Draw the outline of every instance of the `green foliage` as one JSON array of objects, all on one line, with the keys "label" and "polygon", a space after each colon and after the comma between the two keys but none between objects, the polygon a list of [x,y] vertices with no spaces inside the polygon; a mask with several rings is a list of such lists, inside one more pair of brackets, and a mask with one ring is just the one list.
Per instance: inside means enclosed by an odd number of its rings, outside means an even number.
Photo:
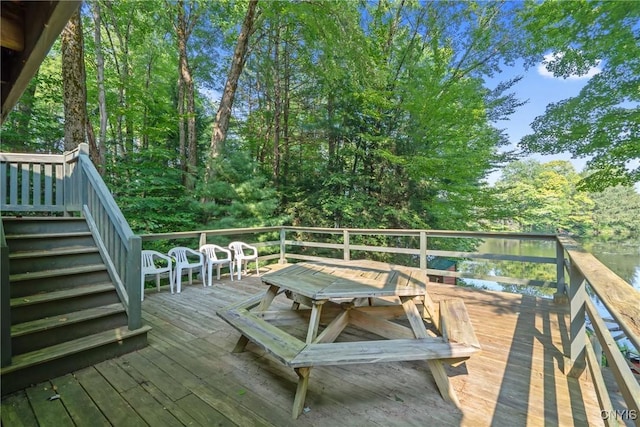
[{"label": "green foliage", "polygon": [[180,170],[169,166],[174,160],[173,156],[165,150],[157,149],[149,149],[134,156],[130,156],[115,163],[108,170],[108,183],[122,211],[134,232],[142,234],[170,232],[192,230],[200,228],[201,209],[192,195],[186,194],[185,189],[181,184],[181,175]]},{"label": "green foliage", "polygon": [[287,217],[278,214],[278,198],[275,190],[270,184],[267,178],[257,170],[257,164],[247,157],[245,153],[237,152],[224,158],[220,158],[212,163],[215,173],[216,180],[206,188],[202,182],[198,192],[212,202],[207,202],[200,205],[203,212],[202,224],[206,228],[213,228],[217,229],[254,227],[280,225],[287,222]]},{"label": "green foliage", "polygon": [[591,78],[578,96],[548,106],[545,114],[537,118],[532,125],[534,133],[522,139],[521,144],[527,151],[548,154],[568,152],[577,157],[590,157],[589,166],[596,172],[587,176],[582,184],[586,189],[599,190],[619,184],[629,184],[640,181],[640,167],[637,163],[640,153],[638,138],[640,130],[640,60],[640,27],[637,22],[640,17],[640,2],[607,1],[547,2],[528,2],[521,22],[529,37],[529,51],[541,55],[551,51],[554,56],[546,65],[556,76],[566,78],[587,73],[591,67],[598,67],[601,71]]},{"label": "green foliage", "polygon": [[594,221],[595,225],[593,234],[602,238],[616,240],[626,240],[640,237],[640,205],[640,195],[635,191],[633,187],[617,186],[607,188],[601,192],[595,193],[589,193],[589,197],[593,200],[595,204],[593,212]]},{"label": "green foliage", "polygon": [[0,135],[2,150],[8,152],[50,152],[57,153],[62,152],[63,147],[62,140],[64,136],[63,114],[63,93],[62,89],[60,45],[59,41],[54,44],[50,52],[41,65],[38,72],[12,112],[0,129]]},{"label": "green foliage", "polygon": [[508,217],[518,225],[518,229],[525,231],[536,231],[553,232],[561,230],[579,235],[583,235],[590,231],[594,225],[592,214],[594,203],[588,195],[577,190],[577,185],[581,178],[575,171],[571,163],[564,161],[555,161],[543,164],[533,161],[513,162],[505,167],[503,176],[496,186],[501,195],[501,203],[512,212]]},{"label": "green foliage", "polygon": [[[257,23],[238,90],[225,153],[211,162],[208,152],[216,92],[221,88],[246,5],[242,2],[189,2],[189,9],[200,16],[187,48],[196,86],[197,165],[188,171],[181,169],[178,107],[178,53],[173,25],[176,7],[159,8],[154,2],[98,2],[83,5],[89,113],[93,129],[99,126],[95,26],[89,10],[98,3],[101,7],[107,120],[105,179],[135,231],[142,233],[287,224],[331,227],[477,229],[493,226],[500,217],[525,230],[555,231],[558,227],[582,235],[594,230],[603,235],[625,236],[637,233],[636,220],[609,206],[616,197],[634,208],[638,203],[632,194],[598,195],[577,192],[581,177],[566,164],[512,163],[495,189],[485,185],[487,175],[503,165],[510,155],[500,153],[508,142],[505,134],[492,123],[508,118],[522,103],[510,92],[519,78],[507,80],[488,91],[484,82],[518,57],[560,48],[566,55],[550,65],[560,76],[584,70],[601,59],[603,71],[589,83],[579,98],[550,108],[547,118],[540,118],[528,148],[552,153],[573,147],[576,154],[598,154],[590,181],[610,182],[610,173],[638,154],[632,139],[637,140],[637,68],[613,41],[629,44],[637,31],[627,18],[636,16],[636,6],[623,13],[620,7],[603,2],[600,12],[590,11],[581,3],[576,5],[576,14],[567,19],[567,4],[529,4],[522,22],[531,33],[530,40],[512,22],[522,3],[445,2],[260,2]],[[4,151],[60,151],[62,107],[59,54],[55,46],[19,106],[2,128]],[[602,25],[588,33],[600,37],[589,47],[581,22],[588,18]],[[200,178],[211,164],[216,180],[205,186]],[[566,33],[546,24],[569,23]],[[576,39],[570,50],[562,48],[570,35]],[[194,179],[197,189],[187,191],[186,180]],[[433,240],[429,244],[448,249],[450,244]]]},{"label": "green foliage", "polygon": [[496,189],[501,193],[501,202],[507,211],[505,217],[510,219],[515,231],[542,231],[549,232],[562,231],[581,236],[598,236],[609,239],[624,239],[640,237],[640,219],[637,214],[640,210],[640,195],[631,187],[618,186],[607,188],[601,192],[586,192],[578,190],[582,177],[577,174],[570,163],[565,161],[557,161],[541,164],[535,161],[512,162],[504,170],[503,176],[496,184]]}]

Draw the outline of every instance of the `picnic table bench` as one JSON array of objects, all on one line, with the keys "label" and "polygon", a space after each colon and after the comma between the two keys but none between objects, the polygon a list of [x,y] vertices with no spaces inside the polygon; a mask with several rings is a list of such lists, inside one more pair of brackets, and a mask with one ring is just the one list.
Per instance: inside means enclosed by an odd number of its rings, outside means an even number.
[{"label": "picnic table bench", "polygon": [[[336,262],[296,264],[263,276],[261,281],[269,286],[266,292],[220,310],[217,314],[242,334],[233,352],[243,352],[248,342],[252,341],[285,365],[294,368],[299,378],[292,414],[296,419],[303,409],[311,368],[315,366],[339,365],[416,360],[426,360],[443,399],[459,403],[442,363],[460,363],[481,349],[463,303],[460,299],[440,301],[437,312],[426,290],[428,281],[426,274],[418,269],[368,261]],[[354,341],[335,341],[349,324],[377,335],[382,339]],[[283,293],[293,302],[290,310],[269,310],[274,298]],[[276,324],[287,323],[306,326],[307,331],[305,339],[298,338]],[[427,329],[425,323],[430,321],[437,333]],[[410,325],[398,323],[395,319],[406,319]]]}]

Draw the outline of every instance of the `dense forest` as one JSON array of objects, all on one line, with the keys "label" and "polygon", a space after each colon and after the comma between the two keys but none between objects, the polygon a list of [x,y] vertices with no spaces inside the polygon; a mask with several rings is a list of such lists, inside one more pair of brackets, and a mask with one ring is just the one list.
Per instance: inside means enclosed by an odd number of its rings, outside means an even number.
[{"label": "dense forest", "polygon": [[[280,1],[86,1],[68,25],[2,129],[2,151],[61,152],[87,140],[94,161],[135,232],[143,233],[288,224],[327,227],[542,230],[628,238],[640,236],[640,197],[631,184],[640,180],[637,160],[640,156],[639,28],[640,3],[610,2],[557,2]],[[491,85],[502,69],[522,60],[528,66],[540,63],[548,52],[557,53],[545,65],[558,77],[583,74],[596,63],[602,69],[577,97],[551,106],[533,124],[534,134],[524,137],[518,152],[506,150],[511,141],[498,125],[526,103],[512,93],[519,77]],[[564,152],[591,158],[588,171],[577,173],[568,162],[538,163],[518,160],[530,152],[550,154]],[[494,185],[487,184],[489,174],[502,168],[502,178]]]}]

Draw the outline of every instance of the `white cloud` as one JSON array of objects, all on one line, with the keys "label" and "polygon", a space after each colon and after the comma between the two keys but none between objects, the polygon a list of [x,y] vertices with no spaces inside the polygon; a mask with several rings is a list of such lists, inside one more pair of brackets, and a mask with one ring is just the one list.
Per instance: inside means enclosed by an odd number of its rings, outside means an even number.
[{"label": "white cloud", "polygon": [[[558,77],[554,76],[552,72],[547,69],[547,64],[551,63],[557,60],[562,58],[563,53],[559,52],[559,53],[548,54],[544,56],[544,61],[538,64],[537,69],[538,74],[546,78],[565,79],[562,77]],[[589,69],[589,71],[585,74],[581,75],[573,74],[566,78],[572,80],[587,80],[601,72],[600,61],[598,61],[598,65]]]}]

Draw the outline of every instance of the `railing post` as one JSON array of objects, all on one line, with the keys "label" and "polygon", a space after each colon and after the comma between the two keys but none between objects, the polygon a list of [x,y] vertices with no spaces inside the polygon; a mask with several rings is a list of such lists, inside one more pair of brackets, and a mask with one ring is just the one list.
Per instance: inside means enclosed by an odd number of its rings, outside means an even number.
[{"label": "railing post", "polygon": [[207,237],[206,232],[202,232],[204,233],[200,233],[199,242],[199,248],[207,243]]},{"label": "railing post", "polygon": [[427,238],[426,231],[420,231],[420,261],[419,265],[421,270],[426,273],[427,267]]},{"label": "railing post", "polygon": [[280,256],[279,263],[281,264],[285,264],[286,262],[286,244],[285,246],[286,238],[286,231],[283,227],[280,230]]},{"label": "railing post", "polygon": [[570,266],[569,300],[570,306],[570,328],[569,332],[570,346],[570,352],[569,359],[565,358],[565,374],[574,377],[580,377],[586,366],[586,324],[585,320],[586,314],[586,298],[588,297],[586,291],[586,281],[584,276],[572,262]]},{"label": "railing post", "polygon": [[126,282],[125,287],[127,292],[129,309],[128,312],[128,327],[131,331],[142,327],[141,311],[141,294],[142,290],[141,281],[141,238],[138,236],[131,236],[128,242],[128,249],[126,273]]},{"label": "railing post", "polygon": [[349,261],[350,259],[350,235],[348,231],[349,230],[343,230],[343,241],[344,246],[343,253],[343,257],[344,261]]},{"label": "railing post", "polygon": [[568,302],[565,278],[564,255],[564,248],[560,241],[556,239],[556,274],[557,290],[554,296],[554,302],[560,304],[565,304]]},{"label": "railing post", "polygon": [[88,180],[86,177],[86,173],[81,166],[80,156],[85,154],[87,162],[91,163],[89,155],[89,147],[87,143],[81,143],[78,147],[78,158],[76,162],[76,168],[79,173],[78,178],[78,187],[80,191],[79,195],[78,200],[80,204],[80,209],[82,212],[82,207],[88,203]]},{"label": "railing post", "polygon": [[[56,188],[56,192],[61,190],[63,194],[62,198],[64,206],[64,216],[70,216],[70,206],[72,203],[72,191],[74,187],[72,180],[72,176],[70,163],[68,161],[69,156],[69,152],[65,151],[63,154],[63,162],[62,169],[63,167],[64,176],[62,181],[63,185],[61,189]],[[52,198],[55,200],[55,197]]]}]

